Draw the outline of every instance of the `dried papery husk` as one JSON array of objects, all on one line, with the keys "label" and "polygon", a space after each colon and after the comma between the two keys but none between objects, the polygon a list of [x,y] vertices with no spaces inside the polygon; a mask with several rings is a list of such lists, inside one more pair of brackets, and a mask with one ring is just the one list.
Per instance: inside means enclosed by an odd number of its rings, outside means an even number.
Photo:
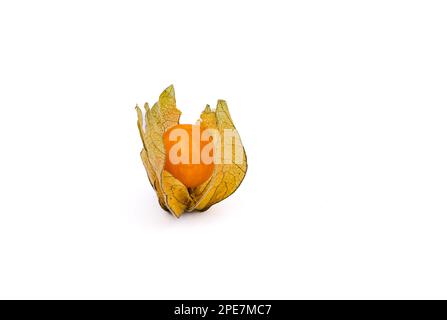
[{"label": "dried papery husk", "polygon": [[[176,108],[175,92],[171,84],[160,96],[158,101],[151,109],[146,102],[144,120],[142,110],[137,105],[138,126],[143,145],[141,157],[151,184],[157,194],[160,206],[177,217],[181,216],[184,212],[197,211],[204,211],[234,193],[244,179],[247,169],[247,161],[246,154],[229,112],[227,104],[224,100],[219,100],[214,111],[207,105],[200,117],[201,124],[206,128],[214,129],[222,143],[220,144],[221,152],[215,152],[216,158],[213,174],[207,181],[195,188],[189,189],[164,169],[166,153],[163,141],[163,134],[170,128],[179,124],[181,111]],[[234,135],[230,142],[224,140],[225,130],[232,130]],[[225,155],[224,148],[231,148],[231,159],[224,159]],[[242,155],[241,161],[236,163],[238,153]]]}]

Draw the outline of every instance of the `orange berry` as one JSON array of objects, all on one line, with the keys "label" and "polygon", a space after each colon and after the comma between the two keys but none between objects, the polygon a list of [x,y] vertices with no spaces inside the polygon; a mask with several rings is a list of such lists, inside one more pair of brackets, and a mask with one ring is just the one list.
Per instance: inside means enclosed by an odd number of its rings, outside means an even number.
[{"label": "orange berry", "polygon": [[[199,125],[183,124],[179,124],[169,129],[164,133],[163,137],[166,159],[164,168],[187,187],[192,188],[196,187],[205,182],[211,177],[214,169],[214,162],[207,163],[202,155],[202,151],[208,144],[213,142],[211,138],[207,141],[200,141],[204,128]],[[208,155],[213,156],[212,148]],[[179,159],[186,160],[179,163]]]}]

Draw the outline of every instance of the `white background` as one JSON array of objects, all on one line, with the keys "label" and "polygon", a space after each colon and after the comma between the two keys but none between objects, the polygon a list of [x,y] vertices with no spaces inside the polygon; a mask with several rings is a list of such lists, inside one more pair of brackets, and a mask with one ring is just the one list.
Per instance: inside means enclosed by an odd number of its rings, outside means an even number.
[{"label": "white background", "polygon": [[[447,298],[447,148],[447,4],[440,1],[1,1],[0,14],[0,298],[365,298]],[[245,180],[236,194],[202,214],[188,214],[177,220],[160,209],[139,157],[141,144],[136,125],[135,103],[155,102],[162,90],[173,82],[181,111],[183,123],[195,122],[204,106],[225,98],[248,154],[249,169]]]}]

